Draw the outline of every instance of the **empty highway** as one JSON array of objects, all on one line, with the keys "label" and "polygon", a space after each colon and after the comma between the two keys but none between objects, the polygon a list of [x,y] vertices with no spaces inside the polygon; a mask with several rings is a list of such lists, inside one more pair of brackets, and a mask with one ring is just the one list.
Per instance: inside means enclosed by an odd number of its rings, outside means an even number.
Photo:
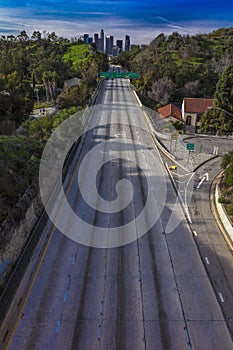
[{"label": "empty highway", "polygon": [[[83,222],[83,230],[77,229],[78,243],[68,238],[57,229],[54,230],[46,254],[41,261],[40,266],[17,321],[11,322],[11,328],[1,346],[4,349],[19,350],[76,349],[89,350],[159,350],[216,349],[233,350],[233,344],[221,310],[200,257],[190,228],[183,216],[180,204],[176,205],[177,224],[172,232],[166,234],[166,227],[176,202],[176,195],[165,168],[148,130],[147,123],[127,79],[104,80],[97,106],[93,107],[91,123],[93,129],[88,132],[83,150],[69,188],[67,199],[73,210]],[[61,211],[59,219],[68,230],[76,230],[75,223]],[[93,183],[97,186],[99,197],[95,195]]]}]

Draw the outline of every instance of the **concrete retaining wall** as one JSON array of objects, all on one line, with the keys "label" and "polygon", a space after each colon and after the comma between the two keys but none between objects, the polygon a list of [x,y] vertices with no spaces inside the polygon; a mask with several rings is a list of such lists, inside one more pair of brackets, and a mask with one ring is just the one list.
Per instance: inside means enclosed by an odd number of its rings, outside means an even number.
[{"label": "concrete retaining wall", "polygon": [[215,203],[218,214],[221,221],[231,240],[233,243],[233,229],[232,224],[222,204],[218,202],[219,196],[220,198],[220,193],[218,184],[217,183],[215,190]]}]

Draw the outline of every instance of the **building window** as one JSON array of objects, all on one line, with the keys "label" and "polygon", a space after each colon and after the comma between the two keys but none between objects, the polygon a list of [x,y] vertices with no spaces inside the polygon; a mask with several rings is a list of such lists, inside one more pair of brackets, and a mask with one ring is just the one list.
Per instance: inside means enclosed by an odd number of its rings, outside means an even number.
[{"label": "building window", "polygon": [[191,122],[192,118],[189,114],[186,119],[186,124],[187,126],[191,125]]}]

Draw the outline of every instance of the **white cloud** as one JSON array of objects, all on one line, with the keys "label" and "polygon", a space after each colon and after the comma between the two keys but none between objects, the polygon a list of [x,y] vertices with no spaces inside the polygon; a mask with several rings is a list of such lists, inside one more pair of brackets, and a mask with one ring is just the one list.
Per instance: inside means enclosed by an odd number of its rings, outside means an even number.
[{"label": "white cloud", "polygon": [[[49,19],[43,16],[42,14],[38,16],[32,14],[30,9],[6,9],[2,8],[0,16],[0,35],[12,34],[17,35],[21,31],[25,29],[29,36],[35,30],[51,32],[55,31],[57,35],[70,38],[73,37],[78,37],[85,33],[89,33],[91,35],[103,28],[107,36],[109,34],[114,35],[114,39],[124,39],[125,34],[131,35],[131,42],[137,44],[148,44],[158,35],[163,32],[166,36],[174,31],[177,31],[183,34],[189,34],[206,33],[211,31],[220,27],[233,26],[233,23],[229,21],[228,23],[219,21],[194,21],[172,22],[163,17],[157,17],[160,21],[155,22],[154,24],[145,22],[139,23],[129,19],[125,19],[117,17],[105,12],[97,11],[81,12],[85,17],[80,16],[80,19],[64,19],[61,15],[60,19]],[[94,21],[92,15],[96,15],[97,19]],[[98,16],[104,16],[98,20]],[[90,13],[90,18],[87,17]]]}]

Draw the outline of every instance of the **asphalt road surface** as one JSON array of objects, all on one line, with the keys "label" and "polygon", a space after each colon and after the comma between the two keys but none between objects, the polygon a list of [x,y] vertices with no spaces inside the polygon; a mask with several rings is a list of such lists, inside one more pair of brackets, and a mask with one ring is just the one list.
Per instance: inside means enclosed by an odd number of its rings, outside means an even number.
[{"label": "asphalt road surface", "polygon": [[[184,143],[194,143],[196,153],[216,154],[221,156],[223,155],[233,148],[233,141],[232,137],[220,137],[214,136],[216,137],[200,136],[196,135],[195,137],[185,137],[184,141],[186,142]],[[216,153],[213,152],[216,151]]]},{"label": "asphalt road surface", "polygon": [[209,178],[203,182],[199,189],[195,189],[193,192],[192,200],[190,204],[190,211],[192,218],[192,227],[196,234],[194,236],[204,263],[211,280],[214,289],[228,324],[231,333],[233,336],[233,257],[232,252],[229,248],[218,226],[211,210],[210,199],[210,187],[213,180],[220,170],[221,158],[216,158],[201,166],[197,171],[195,175],[195,186],[200,182],[200,176],[208,172]]},{"label": "asphalt road surface", "polygon": [[[14,350],[39,349],[125,350],[158,349],[170,350],[195,349],[228,350],[233,349],[233,344],[220,307],[200,257],[190,228],[183,216],[182,208],[177,203],[175,209],[177,219],[172,232],[166,234],[166,228],[177,198],[157,150],[149,133],[145,119],[127,80],[105,80],[99,99],[103,108],[94,108],[93,112],[92,123],[99,126],[88,133],[80,162],[82,164],[86,155],[91,154],[84,167],[82,179],[82,187],[87,190],[93,186],[92,168],[101,163],[101,167],[97,173],[95,182],[100,196],[96,197],[91,191],[87,194],[91,203],[87,204],[81,195],[78,180],[78,172],[74,175],[68,196],[68,201],[78,216],[92,227],[92,234],[86,234],[85,230],[76,232],[81,242],[89,241],[89,247],[73,241],[55,229],[53,236],[25,304],[22,304],[22,313],[1,347]],[[60,220],[64,220],[64,226],[71,228],[74,222],[61,213]],[[90,152],[103,142],[103,148],[98,153],[99,157]],[[134,189],[132,198],[130,198],[129,181]],[[122,186],[117,187],[118,181],[123,179]],[[100,231],[106,232],[108,228],[108,234],[101,236]],[[149,197],[150,205],[146,206]],[[105,248],[94,248],[99,245]],[[147,226],[146,234],[142,234]]]}]

